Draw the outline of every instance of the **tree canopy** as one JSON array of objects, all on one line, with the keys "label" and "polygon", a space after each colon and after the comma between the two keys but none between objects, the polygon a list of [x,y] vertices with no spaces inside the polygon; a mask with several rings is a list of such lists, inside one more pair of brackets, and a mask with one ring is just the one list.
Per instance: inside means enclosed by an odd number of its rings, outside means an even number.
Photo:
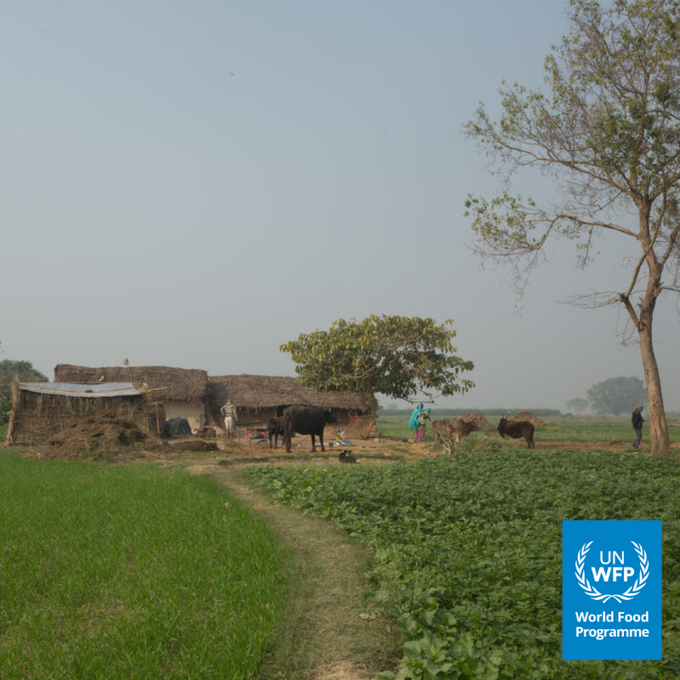
[{"label": "tree canopy", "polygon": [[[596,0],[572,0],[569,4],[570,32],[545,60],[547,92],[504,83],[501,89],[501,116],[494,121],[482,104],[466,130],[494,162],[506,186],[495,198],[470,196],[466,204],[477,239],[476,251],[484,257],[511,264],[521,292],[535,266],[545,258],[545,245],[558,236],[575,243],[580,264],[585,267],[596,254],[597,238],[606,232],[631,244],[612,289],[574,298],[587,307],[621,305],[639,342],[649,398],[650,439],[653,453],[667,453],[669,444],[659,371],[653,349],[652,326],[657,300],[663,293],[680,292],[680,4],[677,0],[617,0],[605,6]],[[555,181],[556,198],[538,200],[510,193],[511,179],[518,170],[534,170]],[[627,274],[623,286],[618,279],[622,270]]]},{"label": "tree canopy", "polygon": [[11,385],[15,378],[22,382],[48,382],[49,380],[45,375],[33,368],[32,363],[28,361],[20,361],[4,360],[0,362],[0,424],[6,423],[8,419],[8,413],[12,407],[12,402]]},{"label": "tree canopy", "polygon": [[571,411],[574,411],[578,413],[585,411],[588,407],[589,403],[587,399],[579,397],[568,401],[566,403],[567,408]]},{"label": "tree canopy", "polygon": [[466,392],[474,386],[473,382],[463,377],[464,373],[473,369],[473,363],[456,356],[457,348],[452,344],[456,334],[451,319],[439,324],[429,318],[373,315],[361,321],[341,319],[333,322],[329,330],[300,335],[297,339],[281,345],[281,351],[290,353],[302,383],[319,391],[355,391],[366,395],[378,393],[397,399],[411,400],[420,393],[430,398],[435,392],[444,395]]},{"label": "tree canopy", "polygon": [[593,385],[588,391],[588,398],[592,409],[599,414],[611,414],[618,415],[631,412],[638,406],[646,404],[647,396],[643,381],[636,377],[614,377]]}]

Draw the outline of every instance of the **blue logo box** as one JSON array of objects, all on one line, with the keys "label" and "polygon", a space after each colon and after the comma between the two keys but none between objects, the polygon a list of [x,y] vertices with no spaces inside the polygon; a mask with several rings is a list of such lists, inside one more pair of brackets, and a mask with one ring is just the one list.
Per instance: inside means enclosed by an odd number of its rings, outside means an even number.
[{"label": "blue logo box", "polygon": [[662,658],[662,521],[563,521],[563,660],[658,660]]}]

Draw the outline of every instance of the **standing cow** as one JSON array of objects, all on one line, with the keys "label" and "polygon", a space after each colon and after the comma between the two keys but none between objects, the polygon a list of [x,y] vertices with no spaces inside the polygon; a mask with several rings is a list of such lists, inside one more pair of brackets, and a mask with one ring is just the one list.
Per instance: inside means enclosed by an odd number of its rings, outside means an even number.
[{"label": "standing cow", "polygon": [[294,434],[311,435],[312,447],[311,451],[316,453],[315,436],[319,437],[321,452],[325,451],[323,440],[323,434],[326,423],[333,423],[337,421],[330,410],[325,410],[319,407],[303,406],[290,406],[284,410],[283,414],[284,432],[284,439],[285,447],[287,452],[291,452],[291,439]]}]

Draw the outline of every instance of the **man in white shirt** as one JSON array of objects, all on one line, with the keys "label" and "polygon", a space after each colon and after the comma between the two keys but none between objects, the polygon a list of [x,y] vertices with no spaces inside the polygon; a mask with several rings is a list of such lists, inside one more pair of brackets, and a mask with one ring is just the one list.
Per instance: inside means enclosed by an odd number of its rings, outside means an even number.
[{"label": "man in white shirt", "polygon": [[235,425],[237,421],[237,413],[235,408],[230,400],[227,400],[226,404],[220,409],[224,417],[225,434],[227,438],[233,438],[234,436]]}]

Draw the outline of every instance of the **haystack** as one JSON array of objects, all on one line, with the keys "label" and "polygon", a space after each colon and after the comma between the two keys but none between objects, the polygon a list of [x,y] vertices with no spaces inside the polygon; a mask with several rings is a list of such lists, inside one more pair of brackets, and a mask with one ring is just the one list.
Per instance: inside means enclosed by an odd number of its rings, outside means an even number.
[{"label": "haystack", "polygon": [[532,423],[536,428],[545,423],[545,421],[539,418],[532,413],[527,411],[520,411],[511,418],[510,417],[509,421],[527,421]]},{"label": "haystack", "polygon": [[461,416],[457,419],[465,423],[474,423],[477,427],[478,430],[492,430],[494,429],[490,422],[481,414],[477,413],[470,413]]},{"label": "haystack", "polygon": [[104,413],[96,416],[87,417],[74,424],[69,428],[51,437],[47,442],[52,446],[93,451],[112,446],[130,446],[145,440],[147,435],[135,423],[111,414]]}]

